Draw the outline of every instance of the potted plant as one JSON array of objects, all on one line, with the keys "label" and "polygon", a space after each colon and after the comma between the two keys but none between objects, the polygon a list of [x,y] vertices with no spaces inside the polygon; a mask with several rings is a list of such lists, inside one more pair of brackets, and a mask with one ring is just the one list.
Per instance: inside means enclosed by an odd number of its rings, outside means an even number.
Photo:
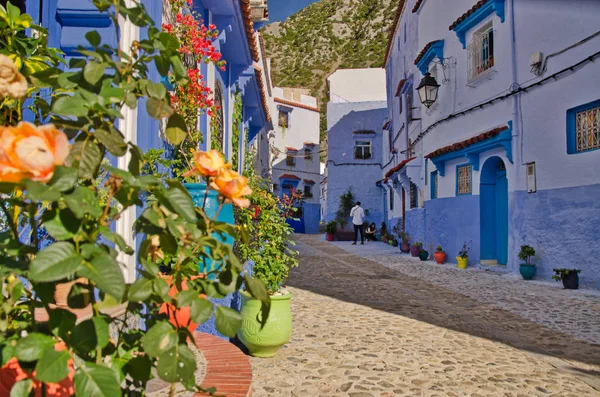
[{"label": "potted plant", "polygon": [[400,248],[401,252],[405,253],[409,253],[410,252],[410,248],[409,239],[410,239],[409,234],[401,230],[398,234],[399,238],[400,238],[402,243]]},{"label": "potted plant", "polygon": [[248,349],[251,355],[258,357],[271,357],[290,339],[292,331],[291,292],[285,288],[284,284],[288,277],[290,269],[298,265],[297,253],[291,249],[289,239],[294,230],[288,225],[286,218],[290,212],[286,208],[289,202],[280,203],[279,199],[264,187],[259,178],[252,176],[249,181],[253,192],[250,198],[251,202],[261,208],[261,215],[253,220],[246,209],[238,209],[237,224],[248,225],[249,240],[238,242],[237,250],[241,259],[255,262],[252,270],[254,278],[262,281],[267,287],[266,291],[270,304],[269,316],[265,317],[265,305],[248,293],[253,291],[255,285],[246,283],[246,291],[241,292],[241,309],[242,325],[237,334],[238,338]]},{"label": "potted plant", "polygon": [[331,221],[326,224],[325,228],[327,241],[334,241],[334,237],[337,229],[337,224],[335,221]]},{"label": "potted plant", "polygon": [[421,261],[426,261],[429,257],[429,252],[427,250],[421,249],[419,253],[419,257]]},{"label": "potted plant", "polygon": [[579,278],[578,274],[582,271],[580,269],[572,268],[574,269],[558,268],[554,268],[553,270],[555,274],[552,278],[557,281],[562,281],[564,289],[578,289],[579,285]]},{"label": "potted plant", "polygon": [[467,268],[468,256],[469,247],[467,242],[466,241],[463,245],[456,258],[458,264],[458,268],[462,269],[466,269]]},{"label": "potted plant", "polygon": [[531,257],[535,255],[535,250],[531,246],[527,245],[523,245],[518,255],[521,260],[525,261],[525,263],[521,263],[519,268],[522,276],[525,280],[529,280],[533,279],[536,273],[536,269],[535,264],[531,264]]},{"label": "potted plant", "polygon": [[411,256],[414,257],[418,257],[420,252],[422,249],[422,243],[420,242],[415,242],[411,248],[410,247]]},{"label": "potted plant", "polygon": [[437,263],[440,264],[444,264],[446,259],[446,254],[443,250],[442,246],[440,245],[438,245],[434,254],[434,258]]}]

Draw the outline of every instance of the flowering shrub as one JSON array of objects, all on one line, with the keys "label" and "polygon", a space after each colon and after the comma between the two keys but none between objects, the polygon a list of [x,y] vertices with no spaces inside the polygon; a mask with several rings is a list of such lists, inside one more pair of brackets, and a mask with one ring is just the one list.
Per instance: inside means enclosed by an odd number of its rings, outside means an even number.
[{"label": "flowering shrub", "polygon": [[[100,11],[108,13],[116,29],[121,18],[148,30],[148,38],[132,43],[127,51],[104,44],[96,31],[87,32],[88,48],[80,49],[81,57],[70,60],[67,72],[56,67],[61,61],[60,54],[45,47],[46,31],[10,4],[0,8],[0,42],[7,44],[2,50],[29,84],[24,98],[1,98],[0,193],[7,195],[0,207],[9,229],[0,232],[0,322],[1,380],[18,367],[10,395],[45,395],[58,387],[67,395],[96,396],[143,395],[148,381],[155,375],[172,384],[181,383],[189,390],[201,390],[195,383],[196,361],[187,343],[194,343],[188,326],[205,322],[216,312],[216,328],[224,335],[233,336],[242,322],[238,313],[226,307],[214,306],[208,297],[221,297],[237,290],[244,280],[249,292],[269,306],[265,284],[241,274],[242,266],[230,247],[214,236],[236,233],[233,226],[210,220],[202,207],[196,207],[179,179],[170,179],[142,171],[157,169],[147,161],[156,157],[156,153],[144,154],[133,142],[126,142],[116,125],[124,107],[135,108],[143,98],[150,117],[168,120],[166,134],[171,144],[180,145],[189,135],[183,118],[173,106],[163,84],[149,80],[148,72],[154,63],[162,76],[170,75],[176,84],[184,84],[190,79],[181,59],[180,41],[170,33],[156,29],[142,7],[128,7],[123,0],[93,0]],[[221,156],[195,152],[188,166],[220,191],[221,204],[229,201],[245,207],[244,195],[251,193],[246,179],[232,172]],[[143,237],[137,253],[139,279],[129,285],[125,282],[120,257],[134,255],[134,250],[113,227],[121,215],[133,206],[142,209],[133,231]],[[203,258],[221,265],[216,282],[200,275],[198,264]],[[57,288],[74,279],[86,281],[69,287],[67,306],[58,306]],[[120,157],[130,156],[127,170],[113,168],[105,162],[109,155]],[[34,101],[35,123],[21,123],[25,100]],[[161,277],[158,260],[167,256],[173,259],[170,278]],[[104,314],[106,309],[121,304],[124,314],[117,319]],[[50,238],[46,245],[39,242],[39,233],[22,234],[23,230],[45,230]],[[91,317],[79,322],[73,309],[88,308]],[[126,327],[130,318],[139,318],[146,331]],[[40,36],[26,37],[24,29],[38,30]],[[44,96],[30,97],[42,89],[48,90]],[[187,320],[176,314],[184,310],[189,313]],[[118,331],[116,336],[109,335],[109,325]]]},{"label": "flowering shrub", "polygon": [[[191,166],[192,157],[195,150],[203,140],[203,133],[198,129],[197,120],[200,114],[205,113],[212,117],[216,109],[212,90],[207,86],[206,81],[198,68],[199,64],[212,62],[218,66],[221,70],[225,70],[225,63],[213,43],[218,36],[218,32],[215,25],[204,26],[200,17],[186,8],[192,4],[192,0],[169,0],[170,11],[174,16],[174,23],[166,23],[162,25],[163,30],[177,37],[180,42],[179,51],[186,61],[187,73],[187,79],[184,84],[175,82],[174,88],[170,93],[171,107],[184,118],[188,133],[182,141],[178,143],[174,160],[182,160],[175,164],[174,170],[178,176]],[[189,174],[187,180],[193,180]]]}]

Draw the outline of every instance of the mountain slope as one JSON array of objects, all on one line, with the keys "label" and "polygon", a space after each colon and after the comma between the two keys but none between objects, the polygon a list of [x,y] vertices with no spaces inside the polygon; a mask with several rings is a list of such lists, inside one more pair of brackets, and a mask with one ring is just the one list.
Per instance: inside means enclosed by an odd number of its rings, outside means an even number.
[{"label": "mountain slope", "polygon": [[324,142],[326,127],[325,111],[327,102],[326,78],[338,68],[353,68],[382,67],[390,28],[393,23],[398,2],[393,0],[322,0],[308,6],[282,23],[274,23],[263,29],[267,54],[272,59],[272,72],[274,85],[285,87],[301,87],[310,89],[312,95],[318,97],[321,110],[321,138]]}]

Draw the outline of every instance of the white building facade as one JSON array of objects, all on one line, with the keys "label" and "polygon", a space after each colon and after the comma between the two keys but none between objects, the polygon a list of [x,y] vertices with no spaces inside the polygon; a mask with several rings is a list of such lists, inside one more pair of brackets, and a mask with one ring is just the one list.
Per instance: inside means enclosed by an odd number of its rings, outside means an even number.
[{"label": "white building facade", "polygon": [[[594,61],[600,57],[600,34],[597,22],[600,17],[600,2],[581,0],[542,3],[523,0],[456,0],[450,9],[443,0],[407,0],[401,4],[386,58],[388,77],[388,128],[393,130],[391,152],[397,152],[397,165],[385,173],[386,182],[398,185],[405,198],[400,210],[388,208],[388,220],[403,222],[412,242],[421,241],[430,252],[439,244],[444,248],[451,263],[465,242],[470,246],[469,264],[505,272],[518,272],[520,260],[517,255],[522,244],[535,248],[538,279],[549,279],[553,268],[580,268],[582,284],[600,286],[600,263],[594,262],[592,251],[600,235],[600,123],[600,64]],[[430,108],[421,105],[416,89],[425,73],[430,73],[440,85],[437,99]],[[412,114],[403,118],[398,103],[403,100],[403,114],[411,107],[406,105],[409,96],[413,97]]]}]

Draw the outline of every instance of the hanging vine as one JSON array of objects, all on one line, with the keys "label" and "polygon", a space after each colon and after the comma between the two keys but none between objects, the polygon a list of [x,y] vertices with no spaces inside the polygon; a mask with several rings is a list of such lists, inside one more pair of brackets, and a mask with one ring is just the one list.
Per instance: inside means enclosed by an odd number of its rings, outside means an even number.
[{"label": "hanging vine", "polygon": [[242,93],[238,92],[235,96],[234,106],[233,121],[233,131],[232,140],[233,152],[232,159],[233,168],[236,169],[238,168],[239,158],[239,148],[241,131],[240,128],[242,122],[243,114],[243,110]]}]

